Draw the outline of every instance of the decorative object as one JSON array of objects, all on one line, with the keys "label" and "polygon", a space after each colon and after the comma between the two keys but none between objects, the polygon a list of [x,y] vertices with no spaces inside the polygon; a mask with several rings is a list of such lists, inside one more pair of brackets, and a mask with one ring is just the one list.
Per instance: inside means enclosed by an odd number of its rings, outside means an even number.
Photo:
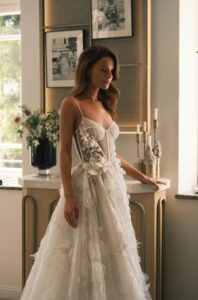
[{"label": "decorative object", "polygon": [[160,176],[160,158],[162,154],[161,147],[160,143],[157,137],[158,121],[158,108],[156,107],[154,111],[154,119],[153,123],[154,135],[154,144],[152,148],[151,138],[152,139],[151,135],[147,136],[147,123],[143,121],[143,127],[142,125],[143,130],[142,137],[143,147],[143,151],[144,155],[143,159],[140,159],[139,151],[140,143],[140,126],[138,123],[137,128],[136,138],[137,148],[137,154],[138,160],[135,164],[135,165],[138,169],[139,170],[148,176],[155,177],[157,180]]},{"label": "decorative object", "polygon": [[158,108],[155,108],[154,115],[153,125],[154,133],[154,145],[152,151],[153,149],[153,154],[155,155],[156,159],[156,178],[158,179],[160,176],[160,158],[162,154],[161,147],[159,140],[157,138],[158,121]]},{"label": "decorative object", "polygon": [[[143,138],[144,152],[144,156],[145,154],[147,140],[147,124],[145,121],[143,124]],[[144,158],[145,160],[145,157]]]},{"label": "decorative object", "polygon": [[145,173],[147,176],[156,178],[156,159],[154,155],[152,150],[151,139],[151,135],[148,136],[148,141],[145,152],[145,157],[144,161],[145,169]]},{"label": "decorative object", "polygon": [[93,39],[107,38],[118,37],[124,37],[132,35],[132,20],[131,15],[132,17],[131,9],[132,3],[131,5],[132,0],[92,0],[92,21]]},{"label": "decorative object", "polygon": [[141,125],[137,124],[137,131],[136,136],[137,150],[137,156],[139,160],[140,154],[139,148],[140,140],[140,126]]},{"label": "decorative object", "polygon": [[144,156],[142,162],[142,171],[145,175],[146,173],[146,167],[144,163],[145,159],[146,146],[147,140],[147,124],[145,121],[143,124],[143,133],[142,137],[143,143],[143,150]]},{"label": "decorative object", "polygon": [[143,172],[143,159],[140,159],[140,124],[137,124],[136,140],[137,148],[137,163],[136,161],[135,166],[139,171]]},{"label": "decorative object", "polygon": [[47,87],[70,87],[74,85],[74,74],[77,62],[79,56],[83,50],[83,30],[72,30],[70,31],[66,31],[46,32],[46,45],[47,67]]},{"label": "decorative object", "polygon": [[27,143],[27,148],[31,147],[31,164],[39,169],[38,174],[49,175],[49,168],[56,165],[56,146],[59,140],[59,114],[56,110],[50,111],[46,115],[42,109],[35,110],[33,111],[29,109],[24,105],[21,105],[22,112],[25,116],[24,120],[21,115],[16,116],[14,121],[18,124],[18,129],[17,131],[21,138],[25,135]]}]

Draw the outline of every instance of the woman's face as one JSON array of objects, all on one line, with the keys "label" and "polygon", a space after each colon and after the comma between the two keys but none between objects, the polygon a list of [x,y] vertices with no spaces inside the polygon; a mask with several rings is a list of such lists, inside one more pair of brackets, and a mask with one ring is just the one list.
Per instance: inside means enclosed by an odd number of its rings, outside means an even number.
[{"label": "woman's face", "polygon": [[108,89],[109,86],[113,78],[112,72],[114,68],[114,64],[112,59],[109,57],[103,57],[94,64],[91,68],[89,72],[90,79],[90,83],[94,88],[105,89],[103,90]]}]

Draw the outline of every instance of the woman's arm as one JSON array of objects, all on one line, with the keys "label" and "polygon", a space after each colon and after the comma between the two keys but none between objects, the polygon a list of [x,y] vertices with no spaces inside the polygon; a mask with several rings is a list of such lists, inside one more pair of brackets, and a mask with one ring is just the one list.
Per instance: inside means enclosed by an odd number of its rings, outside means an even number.
[{"label": "woman's arm", "polygon": [[159,184],[166,184],[165,181],[161,180],[156,180],[155,178],[149,177],[145,175],[130,164],[119,155],[117,153],[116,156],[120,161],[121,163],[121,167],[125,170],[126,174],[142,182],[143,183],[154,185],[155,187],[159,189]]},{"label": "woman's arm", "polygon": [[78,216],[79,211],[78,210],[78,205],[77,200],[75,197],[72,185],[71,177],[72,155],[72,137],[74,128],[75,120],[75,107],[72,101],[68,98],[63,100],[61,107],[60,114],[60,169],[61,179],[63,186],[64,193],[65,199],[65,207],[64,209],[65,217],[70,226],[75,227],[77,226]]}]

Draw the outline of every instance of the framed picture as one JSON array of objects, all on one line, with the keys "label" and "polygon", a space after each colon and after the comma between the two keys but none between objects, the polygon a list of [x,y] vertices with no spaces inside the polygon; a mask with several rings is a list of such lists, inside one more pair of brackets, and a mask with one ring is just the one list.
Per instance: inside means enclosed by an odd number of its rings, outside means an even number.
[{"label": "framed picture", "polygon": [[77,62],[79,56],[83,50],[83,30],[72,30],[70,31],[48,32],[46,34],[46,45],[47,67],[47,87],[69,87],[74,86],[74,74]]},{"label": "framed picture", "polygon": [[92,27],[93,39],[107,38],[118,37],[132,36],[132,1],[130,0],[92,0]]}]

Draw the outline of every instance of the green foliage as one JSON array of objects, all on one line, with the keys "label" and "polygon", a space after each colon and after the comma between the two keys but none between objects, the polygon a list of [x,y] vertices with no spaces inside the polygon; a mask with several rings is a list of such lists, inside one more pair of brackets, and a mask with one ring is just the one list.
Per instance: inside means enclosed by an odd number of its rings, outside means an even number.
[{"label": "green foliage", "polygon": [[20,137],[24,137],[22,136],[25,135],[28,147],[34,145],[32,144],[37,145],[41,139],[46,139],[46,138],[51,142],[53,143],[54,147],[55,147],[59,139],[59,115],[58,111],[54,110],[45,114],[43,110],[41,109],[35,110],[33,111],[25,106],[26,105],[22,105],[21,108],[22,108],[22,112],[25,117],[25,119],[23,119],[19,116],[15,118],[15,122],[19,125],[18,130],[17,130]]},{"label": "green foliage", "polygon": [[17,15],[4,15],[0,16],[0,35],[15,34],[20,34],[20,16],[19,14]]}]

